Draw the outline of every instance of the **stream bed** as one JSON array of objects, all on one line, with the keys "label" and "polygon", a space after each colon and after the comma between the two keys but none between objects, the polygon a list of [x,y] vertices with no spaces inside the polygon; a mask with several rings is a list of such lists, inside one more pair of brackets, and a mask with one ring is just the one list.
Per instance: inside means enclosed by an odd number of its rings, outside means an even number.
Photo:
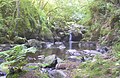
[{"label": "stream bed", "polygon": [[[78,67],[81,62],[85,62],[87,60],[93,60],[93,58],[96,54],[97,55],[105,56],[108,51],[108,48],[106,47],[99,48],[95,47],[97,46],[95,42],[77,42],[71,41],[66,43],[60,42],[51,43],[49,42],[45,42],[46,46],[42,48],[37,47],[38,49],[36,53],[35,54],[31,53],[29,53],[27,54],[27,58],[25,59],[27,59],[29,63],[25,66],[24,65],[23,69],[26,70],[30,71],[35,69],[29,69],[28,66],[37,66],[41,67],[39,71],[40,72],[44,73],[48,73],[49,77],[52,78],[72,78],[68,75],[70,75],[70,71],[68,71],[68,69],[72,69]],[[18,44],[11,45],[5,44],[1,44],[0,47],[0,51],[8,50],[14,46]],[[0,59],[0,62],[4,62],[4,60],[2,59]],[[42,66],[44,64],[49,64],[46,66]],[[25,75],[19,78],[25,78],[23,77],[27,75]],[[27,76],[26,78],[28,78]],[[41,64],[42,62],[42,65]]]}]

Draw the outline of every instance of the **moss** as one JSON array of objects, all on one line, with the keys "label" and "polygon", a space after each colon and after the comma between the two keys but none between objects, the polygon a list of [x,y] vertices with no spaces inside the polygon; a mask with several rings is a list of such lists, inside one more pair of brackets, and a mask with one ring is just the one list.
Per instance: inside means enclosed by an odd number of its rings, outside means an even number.
[{"label": "moss", "polygon": [[93,62],[92,61],[88,61],[80,64],[79,69],[74,69],[73,71],[74,73],[73,78],[115,78],[119,76],[120,74],[119,75],[120,71],[120,69],[119,71],[120,66],[115,66],[115,63],[117,62],[113,62],[113,61],[109,59],[105,60],[106,59],[97,58],[97,60]]},{"label": "moss", "polygon": [[27,71],[23,71],[21,72],[16,72],[13,74],[11,74],[9,73],[6,78],[19,78],[20,76],[25,74],[26,72]]},{"label": "moss", "polygon": [[35,78],[33,77],[38,78],[50,78],[47,76],[49,75],[45,73],[41,73],[39,70],[36,70],[32,71],[26,71],[28,72],[24,71],[20,72],[16,72],[13,74],[8,74],[6,78]]}]

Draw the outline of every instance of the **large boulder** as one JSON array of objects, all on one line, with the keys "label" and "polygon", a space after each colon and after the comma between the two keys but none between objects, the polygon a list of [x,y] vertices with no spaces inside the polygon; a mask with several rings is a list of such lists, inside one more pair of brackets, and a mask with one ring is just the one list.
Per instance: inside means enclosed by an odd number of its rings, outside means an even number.
[{"label": "large boulder", "polygon": [[25,45],[29,47],[33,47],[42,48],[46,48],[47,46],[48,45],[44,42],[39,41],[35,39],[30,39],[30,41],[29,39]]},{"label": "large boulder", "polygon": [[20,36],[15,36],[14,39],[14,43],[17,44],[22,44],[26,42],[28,40],[26,38],[18,37]]},{"label": "large boulder", "polygon": [[50,56],[45,57],[43,64],[45,68],[51,68],[55,67],[57,63],[58,63],[63,61],[54,54],[52,55],[48,55]]},{"label": "large boulder", "polygon": [[[79,41],[84,38],[83,37],[83,36],[86,32],[86,30],[84,26],[77,24],[71,24],[70,27],[70,31],[69,32],[72,37],[71,40],[74,41]],[[70,37],[69,36],[69,38],[70,38]]]},{"label": "large boulder", "polygon": [[71,34],[72,39],[71,37],[71,41],[80,41],[83,37],[83,36],[86,32],[87,31],[84,26],[77,24],[72,24],[70,25],[66,28],[61,29],[63,28],[58,28],[54,30],[56,31],[53,31],[54,42],[59,41],[63,41],[68,42]]},{"label": "large boulder", "polygon": [[72,37],[71,41],[80,41],[83,37],[82,33],[77,32],[73,32],[71,33]]}]

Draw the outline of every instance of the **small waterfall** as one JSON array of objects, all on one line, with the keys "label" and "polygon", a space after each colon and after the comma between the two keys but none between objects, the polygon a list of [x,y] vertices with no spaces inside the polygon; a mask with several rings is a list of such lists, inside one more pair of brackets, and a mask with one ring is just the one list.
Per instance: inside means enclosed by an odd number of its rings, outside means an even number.
[{"label": "small waterfall", "polygon": [[70,31],[69,38],[69,49],[72,49],[72,31]]}]

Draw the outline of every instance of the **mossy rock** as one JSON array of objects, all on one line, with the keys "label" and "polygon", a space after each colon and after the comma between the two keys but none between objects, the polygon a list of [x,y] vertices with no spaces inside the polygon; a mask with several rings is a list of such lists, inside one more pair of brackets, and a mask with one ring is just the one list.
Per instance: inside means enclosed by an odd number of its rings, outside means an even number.
[{"label": "mossy rock", "polygon": [[35,70],[33,71],[27,71],[29,72],[24,71],[19,73],[9,74],[8,74],[6,78],[49,78],[48,75],[49,74],[43,73],[39,72],[41,71]]}]

